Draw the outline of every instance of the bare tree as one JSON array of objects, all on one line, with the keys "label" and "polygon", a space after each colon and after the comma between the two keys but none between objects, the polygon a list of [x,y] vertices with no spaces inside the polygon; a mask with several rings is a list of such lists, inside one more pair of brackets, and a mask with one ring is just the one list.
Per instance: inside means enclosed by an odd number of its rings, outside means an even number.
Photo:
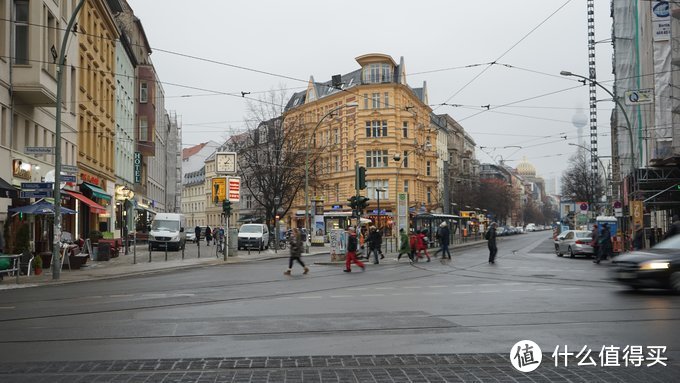
[{"label": "bare tree", "polygon": [[504,222],[510,215],[513,204],[513,194],[510,185],[503,180],[495,179],[485,179],[481,181],[479,193],[479,206],[486,209],[491,213],[495,215],[497,221]]},{"label": "bare tree", "polygon": [[569,160],[570,166],[565,172],[562,177],[562,185],[561,192],[564,197],[578,201],[588,201],[591,205],[600,200],[604,193],[603,183],[602,179],[599,175],[593,180],[590,168],[590,163],[588,162],[585,150],[578,150]]},{"label": "bare tree", "polygon": [[[292,206],[298,192],[304,186],[305,170],[306,130],[303,122],[295,117],[283,117],[284,108],[288,98],[284,91],[272,91],[257,103],[250,103],[248,119],[249,129],[236,146],[239,169],[243,187],[251,193],[257,206],[264,214],[267,223],[271,224],[277,214],[286,214]],[[314,169],[310,166],[310,179],[315,179]],[[309,164],[315,162],[313,152]]]}]

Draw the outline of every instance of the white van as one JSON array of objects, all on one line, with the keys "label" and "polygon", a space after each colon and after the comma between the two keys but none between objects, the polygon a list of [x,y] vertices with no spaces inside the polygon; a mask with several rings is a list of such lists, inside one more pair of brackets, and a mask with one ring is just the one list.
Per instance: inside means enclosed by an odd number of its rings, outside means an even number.
[{"label": "white van", "polygon": [[240,228],[238,234],[238,249],[244,248],[256,248],[260,250],[267,249],[269,246],[269,233],[267,225],[254,223],[250,224],[243,224]]},{"label": "white van", "polygon": [[172,213],[159,213],[154,216],[149,234],[149,248],[151,251],[157,248],[166,249],[164,248],[179,250],[184,249],[186,241],[186,234],[185,230],[186,222],[185,218],[182,214]]}]

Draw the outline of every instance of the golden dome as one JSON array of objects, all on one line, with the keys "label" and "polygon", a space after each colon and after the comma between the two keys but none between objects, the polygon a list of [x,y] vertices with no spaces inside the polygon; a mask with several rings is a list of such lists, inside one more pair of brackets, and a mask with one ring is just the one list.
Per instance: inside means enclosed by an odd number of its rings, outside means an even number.
[{"label": "golden dome", "polygon": [[524,176],[530,176],[535,177],[536,175],[536,170],[534,166],[527,161],[526,157],[524,157],[521,162],[517,165],[517,173]]}]

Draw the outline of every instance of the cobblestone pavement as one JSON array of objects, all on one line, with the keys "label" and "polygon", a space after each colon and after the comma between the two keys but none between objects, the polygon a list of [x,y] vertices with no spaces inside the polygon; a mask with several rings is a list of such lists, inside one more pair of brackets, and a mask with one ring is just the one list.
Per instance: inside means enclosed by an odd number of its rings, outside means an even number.
[{"label": "cobblestone pavement", "polygon": [[174,359],[68,362],[0,363],[0,381],[7,383],[20,382],[123,382],[127,383],[176,382],[338,382],[519,382],[676,382],[680,372],[680,364],[670,361],[668,366],[638,367],[585,367],[576,365],[577,361],[570,362],[569,367],[557,366],[549,354],[544,354],[541,366],[533,372],[525,373],[517,372],[511,365],[507,354],[436,354],[430,355],[329,356],[285,357]]}]

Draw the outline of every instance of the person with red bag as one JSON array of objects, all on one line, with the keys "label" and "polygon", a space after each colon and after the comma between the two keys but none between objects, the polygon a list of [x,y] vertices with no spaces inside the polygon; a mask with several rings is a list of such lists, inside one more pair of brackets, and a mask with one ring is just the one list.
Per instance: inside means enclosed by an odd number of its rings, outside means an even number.
[{"label": "person with red bag", "polygon": [[432,261],[427,251],[427,247],[425,241],[426,236],[425,235],[424,230],[420,230],[422,231],[417,231],[416,239],[417,237],[416,246],[417,254],[418,258],[422,258],[421,252],[424,252],[426,257],[427,257],[427,262],[428,262]]},{"label": "person with red bag", "polygon": [[348,230],[347,252],[344,272],[351,272],[351,264],[354,263],[365,271],[365,266],[362,262],[358,260],[356,252],[358,248],[358,241],[356,233],[354,228],[350,226]]}]

